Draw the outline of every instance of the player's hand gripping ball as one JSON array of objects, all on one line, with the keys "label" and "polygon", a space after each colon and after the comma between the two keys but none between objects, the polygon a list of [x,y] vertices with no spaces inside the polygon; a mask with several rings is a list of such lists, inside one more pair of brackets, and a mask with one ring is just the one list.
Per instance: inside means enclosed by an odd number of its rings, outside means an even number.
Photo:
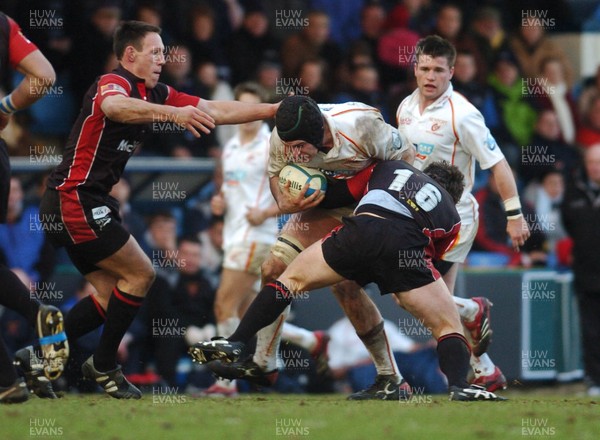
[{"label": "player's hand gripping ball", "polygon": [[309,187],[305,194],[305,197],[312,195],[315,191],[320,190],[324,195],[327,188],[327,181],[325,175],[317,169],[311,168],[296,164],[289,164],[282,169],[279,175],[279,186],[282,190],[288,180],[290,182],[289,191],[292,196],[297,196],[301,191],[305,184],[309,183]]}]

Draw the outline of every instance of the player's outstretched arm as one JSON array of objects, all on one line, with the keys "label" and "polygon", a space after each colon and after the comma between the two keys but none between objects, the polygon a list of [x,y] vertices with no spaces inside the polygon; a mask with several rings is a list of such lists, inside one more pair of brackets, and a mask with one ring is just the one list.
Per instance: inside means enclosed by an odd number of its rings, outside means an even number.
[{"label": "player's outstretched arm", "polygon": [[215,121],[210,115],[191,105],[179,107],[149,103],[140,99],[133,98],[121,95],[113,95],[102,99],[101,108],[106,117],[113,121],[122,123],[133,124],[151,123],[158,120],[163,121],[171,121],[177,124],[184,126],[196,137],[200,137],[200,132],[207,134],[215,127]]},{"label": "player's outstretched arm", "polygon": [[55,72],[51,64],[39,50],[35,50],[22,59],[15,68],[25,76],[21,82],[11,94],[13,104],[18,109],[26,108],[48,93],[48,92],[55,82],[56,78]]},{"label": "player's outstretched arm", "polygon": [[253,121],[273,118],[279,106],[279,103],[274,104],[262,103],[257,104],[245,103],[237,101],[213,101],[200,99],[197,108],[206,113],[212,116],[216,125],[229,124],[239,124]]},{"label": "player's outstretched arm", "polygon": [[504,202],[507,215],[507,232],[511,240],[514,249],[517,250],[522,246],[530,235],[529,227],[521,211],[521,207],[514,177],[511,169],[506,160],[503,159],[491,168],[500,196]]},{"label": "player's outstretched arm", "polygon": [[3,99],[0,105],[0,130],[4,129],[8,123],[10,117],[10,113],[28,107],[47,94],[54,83],[56,79],[55,71],[50,63],[41,52],[40,50],[35,50],[23,58],[15,68],[25,76],[16,88],[8,95]]}]

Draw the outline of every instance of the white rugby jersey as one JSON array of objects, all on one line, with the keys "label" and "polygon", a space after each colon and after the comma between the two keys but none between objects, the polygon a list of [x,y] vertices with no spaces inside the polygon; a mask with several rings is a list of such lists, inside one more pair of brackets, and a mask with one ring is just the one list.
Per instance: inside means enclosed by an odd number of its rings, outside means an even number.
[{"label": "white rugby jersey", "polygon": [[[319,104],[320,109],[333,135],[333,148],[326,154],[320,152],[309,162],[301,164],[314,168],[318,168],[331,177],[339,179],[349,178],[368,166],[376,159],[383,160],[399,160],[408,146],[402,145],[398,130],[385,122],[380,112],[375,108],[359,102],[350,102],[342,104]],[[269,177],[277,176],[286,164],[293,162],[291,155],[287,151],[275,128],[271,134],[270,148]]]},{"label": "white rugby jersey", "polygon": [[260,226],[251,226],[245,218],[249,206],[265,209],[275,203],[270,190],[267,172],[270,130],[267,124],[263,124],[256,138],[249,143],[241,146],[239,132],[225,145],[222,156],[223,176],[222,190],[226,201],[226,210],[224,222],[223,241],[223,247],[226,248],[237,243],[253,241],[270,244],[275,242],[278,230],[276,217],[267,218]]},{"label": "white rugby jersey", "polygon": [[463,224],[472,224],[478,217],[478,204],[471,193],[475,175],[475,160],[479,161],[481,169],[488,169],[502,160],[504,156],[495,140],[486,126],[482,114],[462,95],[453,91],[452,83],[448,88],[436,101],[425,108],[422,115],[419,110],[419,93],[418,89],[403,100],[399,106],[396,114],[400,135],[404,145],[413,145],[416,151],[414,166],[422,170],[432,162],[444,160],[458,167],[465,177],[465,188],[457,209]]}]

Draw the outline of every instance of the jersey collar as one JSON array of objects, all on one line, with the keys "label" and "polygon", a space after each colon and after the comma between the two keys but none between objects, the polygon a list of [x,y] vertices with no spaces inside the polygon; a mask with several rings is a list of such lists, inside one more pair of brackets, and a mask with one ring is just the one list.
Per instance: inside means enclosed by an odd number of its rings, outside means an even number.
[{"label": "jersey collar", "polygon": [[131,72],[125,68],[120,64],[119,63],[119,67],[114,70],[113,72],[128,79],[129,80],[135,83],[139,83],[141,82],[145,84],[145,80],[141,78],[138,77]]}]

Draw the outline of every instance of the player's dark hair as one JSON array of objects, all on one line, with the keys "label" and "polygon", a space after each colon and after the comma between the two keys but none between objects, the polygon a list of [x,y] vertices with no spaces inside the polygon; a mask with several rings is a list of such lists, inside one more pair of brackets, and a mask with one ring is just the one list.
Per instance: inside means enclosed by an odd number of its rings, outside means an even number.
[{"label": "player's dark hair", "polygon": [[118,60],[121,60],[127,46],[132,46],[139,51],[142,49],[142,39],[149,33],[161,33],[161,28],[144,22],[132,20],[123,22],[115,31],[113,42],[113,50]]},{"label": "player's dark hair", "polygon": [[255,82],[248,81],[239,84],[233,89],[235,99],[239,100],[240,96],[245,93],[251,94],[257,96],[262,103],[267,102],[268,98],[266,90],[259,84]]},{"label": "player's dark hair", "polygon": [[456,166],[452,165],[445,161],[441,161],[437,162],[433,162],[424,169],[423,172],[434,180],[448,192],[456,205],[458,203],[462,195],[464,188],[464,176],[460,170]]},{"label": "player's dark hair", "polygon": [[420,55],[427,55],[434,58],[439,57],[444,57],[447,59],[449,67],[453,67],[456,59],[456,50],[453,44],[447,40],[437,35],[431,35],[421,39],[417,43],[416,47],[417,63]]}]

